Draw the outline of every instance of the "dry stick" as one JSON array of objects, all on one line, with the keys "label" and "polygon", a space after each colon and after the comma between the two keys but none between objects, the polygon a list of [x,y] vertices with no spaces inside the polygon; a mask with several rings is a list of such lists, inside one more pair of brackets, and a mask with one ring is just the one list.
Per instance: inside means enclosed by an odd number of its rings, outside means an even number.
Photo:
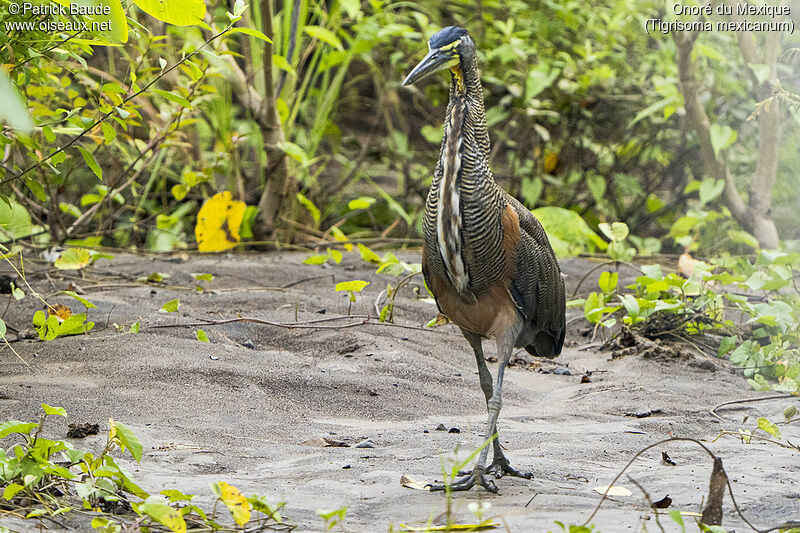
[{"label": "dry stick", "polygon": [[[590,522],[599,511],[603,503],[606,499],[609,491],[639,456],[650,449],[669,442],[679,441],[690,442],[694,443],[701,447],[712,459],[717,460],[716,455],[704,444],[696,439],[685,437],[673,437],[653,443],[645,447],[635,454],[616,476],[604,493],[600,501],[582,526],[587,527]],[[766,529],[758,529],[747,519],[740,509],[733,493],[732,487],[726,474],[726,482],[731,499],[735,509],[740,518],[754,531],[758,533],[768,533],[775,530],[782,529],[787,529],[793,527],[800,527],[800,522],[787,522],[783,524]]]},{"label": "dry stick", "polygon": [[724,419],[716,413],[716,410],[724,406],[737,404],[750,403],[778,399],[783,399],[797,397],[797,394],[787,393],[786,394],[774,395],[761,397],[741,399],[720,403],[709,410],[709,413],[723,423],[729,421]]},{"label": "dry stick", "polygon": [[[250,317],[240,317],[228,319],[214,320],[199,319],[205,321],[182,324],[161,324],[146,326],[147,329],[182,327],[213,326],[239,322],[248,322],[291,329],[342,329],[365,325],[369,325],[394,327],[439,333],[436,329],[416,326],[383,322],[375,322],[370,315],[352,315],[348,316],[340,316],[301,322],[287,323],[281,323]],[[361,319],[358,321],[340,325],[329,326],[321,325],[314,325],[322,322],[342,320],[352,320],[354,319]]]}]

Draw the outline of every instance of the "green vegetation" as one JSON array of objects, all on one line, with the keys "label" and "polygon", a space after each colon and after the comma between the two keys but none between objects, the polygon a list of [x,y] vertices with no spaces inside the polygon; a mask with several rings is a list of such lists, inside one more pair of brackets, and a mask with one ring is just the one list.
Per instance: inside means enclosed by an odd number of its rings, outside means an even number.
[{"label": "green vegetation", "polygon": [[[137,463],[141,462],[144,448],[132,429],[110,418],[106,444],[98,454],[74,448],[69,442],[45,438],[42,433],[49,416],[67,416],[66,409],[42,404],[43,414],[38,422],[10,421],[0,424],[0,485],[4,487],[2,513],[11,517],[33,519],[43,528],[53,525],[67,528],[61,520],[77,520],[81,527],[90,522],[93,529],[105,533],[118,533],[129,527],[145,528],[149,531],[168,531],[186,533],[187,527],[218,531],[235,531],[246,525],[249,531],[291,531],[295,527],[280,514],[284,503],[271,504],[263,497],[255,495],[246,497],[236,488],[222,481],[211,484],[211,488],[230,513],[230,517],[217,517],[216,503],[211,513],[192,503],[195,496],[173,489],[163,490],[156,494],[149,494],[137,484],[120,459],[125,452]],[[10,445],[15,436],[23,442]],[[117,450],[121,456],[111,455]]]}]

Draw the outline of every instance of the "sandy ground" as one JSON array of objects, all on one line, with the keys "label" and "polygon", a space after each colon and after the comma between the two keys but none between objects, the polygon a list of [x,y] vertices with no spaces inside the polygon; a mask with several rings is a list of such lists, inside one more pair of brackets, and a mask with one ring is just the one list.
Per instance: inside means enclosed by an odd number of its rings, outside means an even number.
[{"label": "sandy ground", "polygon": [[[386,282],[397,282],[348,253],[341,265],[326,267],[303,265],[304,255],[284,253],[151,259],[126,256],[101,262],[78,283],[97,306],[88,313],[98,325],[91,334],[46,341],[24,340],[14,344],[33,369],[28,371],[6,348],[0,360],[0,419],[37,420],[41,402],[66,407],[70,420],[53,419],[47,436],[65,438],[67,422],[98,422],[105,431],[110,416],[131,426],[146,446],[141,465],[128,464],[138,482],[150,492],[171,487],[201,495],[201,502],[212,502],[208,482],[224,480],[245,491],[287,502],[285,515],[298,525],[297,531],[324,531],[324,524],[315,511],[347,506],[346,531],[375,532],[440,520],[446,506],[445,495],[401,487],[403,473],[425,482],[442,478],[441,460],[448,464],[456,449],[462,458],[480,445],[485,422],[485,403],[478,384],[473,355],[455,327],[449,325],[432,330],[372,325],[333,329],[289,329],[246,322],[206,327],[211,343],[197,341],[194,328],[157,328],[153,326],[243,315],[278,322],[306,321],[347,314],[347,296],[333,291],[334,282],[362,279],[372,281],[352,313],[367,313]],[[764,443],[743,444],[730,436],[711,442],[722,429],[753,428],[756,415],[778,420],[789,399],[746,404],[720,410],[728,422],[720,423],[707,411],[723,401],[759,396],[727,362],[686,354],[676,357],[645,357],[636,354],[614,359],[581,333],[582,320],[573,320],[560,359],[515,365],[507,373],[499,436],[514,466],[534,473],[534,479],[503,478],[497,496],[477,488],[454,496],[453,509],[458,520],[474,521],[467,504],[487,500],[510,532],[560,531],[553,521],[581,524],[601,498],[592,488],[607,484],[640,448],[672,435],[700,438],[722,458],[741,508],[760,529],[800,517],[800,462],[795,452]],[[655,500],[670,495],[675,509],[698,512],[708,488],[711,462],[696,446],[673,443],[650,450],[627,473]],[[642,522],[650,507],[641,490],[627,476],[619,482],[634,494],[610,499],[592,521],[601,532],[659,530],[653,520]],[[419,327],[437,314],[433,303],[414,299],[420,278],[397,298],[396,323]],[[168,288],[99,280],[114,272],[134,278],[156,272],[170,273]],[[5,320],[16,328],[27,329],[38,302],[29,297],[7,310]],[[593,263],[583,260],[564,260],[569,294]],[[731,531],[748,531],[726,496],[724,525]],[[31,276],[42,292],[67,288],[69,280]],[[321,447],[323,437],[354,444],[369,437],[375,448]],[[216,275],[203,294],[195,291],[192,271]],[[77,447],[100,450],[105,437],[101,435],[72,441]],[[181,298],[180,313],[160,314],[157,310],[171,298]],[[119,333],[112,324],[128,325],[141,321],[139,334]],[[800,441],[798,424],[781,427],[785,439]],[[81,308],[67,296],[50,296],[47,300]],[[661,452],[665,450],[678,466],[662,465]],[[650,410],[661,411],[643,419],[625,415]],[[680,531],[668,518],[660,519],[666,531]],[[460,434],[435,430],[438,425],[460,428]],[[592,370],[591,383],[580,383],[583,372]],[[557,367],[569,368],[571,375],[551,373]],[[23,530],[33,524],[8,524]]]}]

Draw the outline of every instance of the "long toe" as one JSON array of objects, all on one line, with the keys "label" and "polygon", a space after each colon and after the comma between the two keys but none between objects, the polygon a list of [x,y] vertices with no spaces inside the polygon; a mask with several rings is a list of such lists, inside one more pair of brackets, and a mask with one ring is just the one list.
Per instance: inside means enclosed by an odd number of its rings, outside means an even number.
[{"label": "long toe", "polygon": [[[451,491],[467,491],[477,484],[482,486],[487,490],[493,493],[497,493],[498,489],[494,482],[486,476],[484,469],[476,469],[449,485]],[[443,491],[447,490],[447,484],[429,484],[430,491]]]},{"label": "long toe", "polygon": [[505,475],[527,479],[532,479],[534,474],[521,472],[512,467],[507,459],[504,458],[499,460],[495,460],[486,470],[486,474],[493,474],[498,479],[502,478]]}]

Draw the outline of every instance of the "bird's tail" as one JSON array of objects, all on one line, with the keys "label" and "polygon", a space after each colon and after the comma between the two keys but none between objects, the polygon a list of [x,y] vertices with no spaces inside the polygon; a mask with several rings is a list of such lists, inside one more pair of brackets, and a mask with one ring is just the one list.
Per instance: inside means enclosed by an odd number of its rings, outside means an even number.
[{"label": "bird's tail", "polygon": [[566,331],[562,329],[558,334],[557,338],[548,332],[540,332],[536,334],[532,343],[525,347],[526,351],[532,355],[551,359],[560,355],[563,345]]}]

